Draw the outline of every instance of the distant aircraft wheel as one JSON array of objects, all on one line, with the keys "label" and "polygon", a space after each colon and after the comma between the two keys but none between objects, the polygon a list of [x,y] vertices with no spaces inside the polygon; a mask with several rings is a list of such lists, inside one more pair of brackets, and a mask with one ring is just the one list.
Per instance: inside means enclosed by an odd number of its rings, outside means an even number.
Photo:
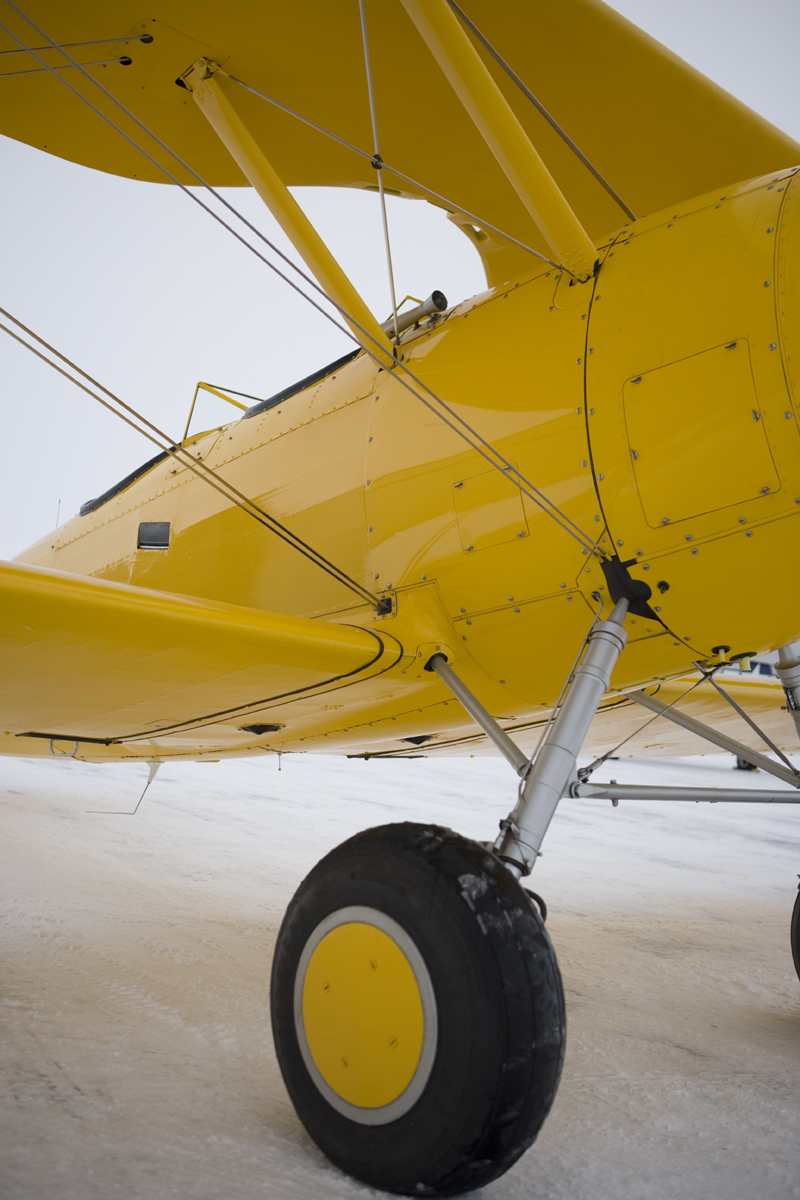
[{"label": "distant aircraft wheel", "polygon": [[790,933],[790,939],[793,958],[795,969],[800,980],[800,889],[794,904],[791,922]]},{"label": "distant aircraft wheel", "polygon": [[563,991],[555,954],[540,916],[510,872],[483,847],[444,828],[407,823],[370,829],[342,844],[316,866],[294,896],[280,931],[273,964],[271,1003],[274,1041],[284,1079],[299,1116],[314,1141],[339,1168],[375,1187],[410,1195],[447,1196],[474,1189],[503,1174],[533,1142],[554,1100],[566,1044]]}]

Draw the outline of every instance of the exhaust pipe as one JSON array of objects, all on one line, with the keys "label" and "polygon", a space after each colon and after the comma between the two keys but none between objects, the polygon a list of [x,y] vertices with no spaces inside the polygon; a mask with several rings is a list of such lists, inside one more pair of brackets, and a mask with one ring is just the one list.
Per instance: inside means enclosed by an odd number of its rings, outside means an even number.
[{"label": "exhaust pipe", "polygon": [[[423,303],[405,312],[397,314],[397,329],[400,334],[410,327],[416,324],[424,318],[433,314],[444,311],[447,307],[447,298],[441,291],[435,290]],[[395,331],[394,318],[391,317],[381,324],[382,329],[391,336]]]}]

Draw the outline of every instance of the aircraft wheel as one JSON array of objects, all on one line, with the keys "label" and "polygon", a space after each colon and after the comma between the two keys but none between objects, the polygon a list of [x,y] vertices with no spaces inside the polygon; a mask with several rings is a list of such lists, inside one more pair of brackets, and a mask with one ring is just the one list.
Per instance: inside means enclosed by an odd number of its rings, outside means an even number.
[{"label": "aircraft wheel", "polygon": [[554,1100],[564,1056],[565,1022],[563,991],[555,954],[540,915],[506,867],[482,846],[441,827],[406,823],[370,829],[341,844],[313,869],[292,900],[280,930],[273,963],[271,1003],[274,1040],[284,1080],[299,1117],[318,1146],[340,1169],[377,1188],[418,1196],[448,1196],[476,1188],[503,1174],[533,1142]]},{"label": "aircraft wheel", "polygon": [[790,931],[790,939],[793,958],[795,969],[800,980],[800,889],[798,892],[793,909]]}]

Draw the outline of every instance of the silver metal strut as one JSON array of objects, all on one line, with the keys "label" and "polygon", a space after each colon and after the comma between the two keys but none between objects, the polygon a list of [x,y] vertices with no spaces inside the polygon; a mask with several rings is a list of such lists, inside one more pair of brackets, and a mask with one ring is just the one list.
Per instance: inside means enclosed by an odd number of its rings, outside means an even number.
[{"label": "silver metal strut", "polygon": [[585,654],[576,669],[565,699],[521,787],[519,801],[507,820],[501,823],[501,833],[495,845],[498,855],[520,875],[529,875],[539,854],[540,847],[559,802],[568,792],[571,783],[577,779],[576,761],[602,697],[608,689],[612,672],[628,638],[623,625],[629,602],[622,598],[616,604],[608,620],[597,623],[588,639]]},{"label": "silver metal strut", "polygon": [[574,782],[570,788],[570,796],[577,798],[609,799],[615,805],[622,799],[649,801],[670,801],[755,803],[768,804],[800,804],[800,796],[797,792],[742,789],[724,789],[658,786],[620,785],[613,782],[609,784],[594,784],[587,782]]},{"label": "silver metal strut", "polygon": [[522,777],[526,774],[530,765],[528,757],[512,740],[502,728],[464,684],[449,665],[444,654],[437,653],[427,662],[427,668],[435,672],[446,684],[452,693],[500,752]]},{"label": "silver metal strut", "polygon": [[[617,603],[608,620],[597,623],[587,639],[586,651],[574,671],[564,702],[555,715],[539,751],[531,761],[462,682],[442,654],[433,655],[426,666],[442,679],[479,727],[507,759],[521,778],[518,804],[506,820],[501,822],[501,832],[493,849],[519,877],[530,873],[559,802],[565,797],[603,799],[616,804],[622,800],[800,804],[799,791],[664,787],[591,783],[578,777],[577,759],[602,698],[609,688],[611,674],[628,639],[623,624],[629,603],[624,598]],[[627,693],[630,698],[726,750],[740,755],[797,787],[798,779],[792,772],[683,713],[679,713],[642,691]],[[780,665],[776,668],[786,689],[790,712],[800,721],[800,643],[780,650]]]},{"label": "silver metal strut", "polygon": [[[800,775],[685,713],[642,691],[632,691],[624,694],[645,708],[664,717],[679,726],[730,753],[745,760],[760,769],[800,789]],[[800,663],[796,671],[800,682]]]},{"label": "silver metal strut", "polygon": [[800,643],[791,643],[778,650],[779,660],[775,667],[776,673],[784,689],[787,703],[786,707],[793,719],[800,737]]}]

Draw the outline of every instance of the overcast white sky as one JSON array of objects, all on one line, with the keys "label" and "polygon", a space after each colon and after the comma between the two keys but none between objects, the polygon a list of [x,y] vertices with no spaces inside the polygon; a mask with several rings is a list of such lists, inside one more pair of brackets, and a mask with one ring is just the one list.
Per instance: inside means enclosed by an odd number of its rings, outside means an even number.
[{"label": "overcast white sky", "polygon": [[[0,221],[3,232],[1,304],[123,398],[129,399],[175,437],[181,435],[195,383],[201,379],[265,396],[345,352],[351,345],[175,189],[116,178],[79,167],[0,137]],[[5,451],[0,487],[0,557],[10,557],[55,526],[59,500],[62,521],[156,451],[145,441],[3,335],[0,350]],[[619,0],[612,6],[788,133],[800,141],[800,4],[795,0]],[[484,288],[480,263],[463,235],[427,204],[389,199],[398,294],[424,296],[438,287],[453,301]],[[388,304],[377,199],[364,193],[302,189],[297,196],[376,314],[387,316]],[[284,248],[286,244],[258,198],[248,189],[232,189],[232,201]]]}]

